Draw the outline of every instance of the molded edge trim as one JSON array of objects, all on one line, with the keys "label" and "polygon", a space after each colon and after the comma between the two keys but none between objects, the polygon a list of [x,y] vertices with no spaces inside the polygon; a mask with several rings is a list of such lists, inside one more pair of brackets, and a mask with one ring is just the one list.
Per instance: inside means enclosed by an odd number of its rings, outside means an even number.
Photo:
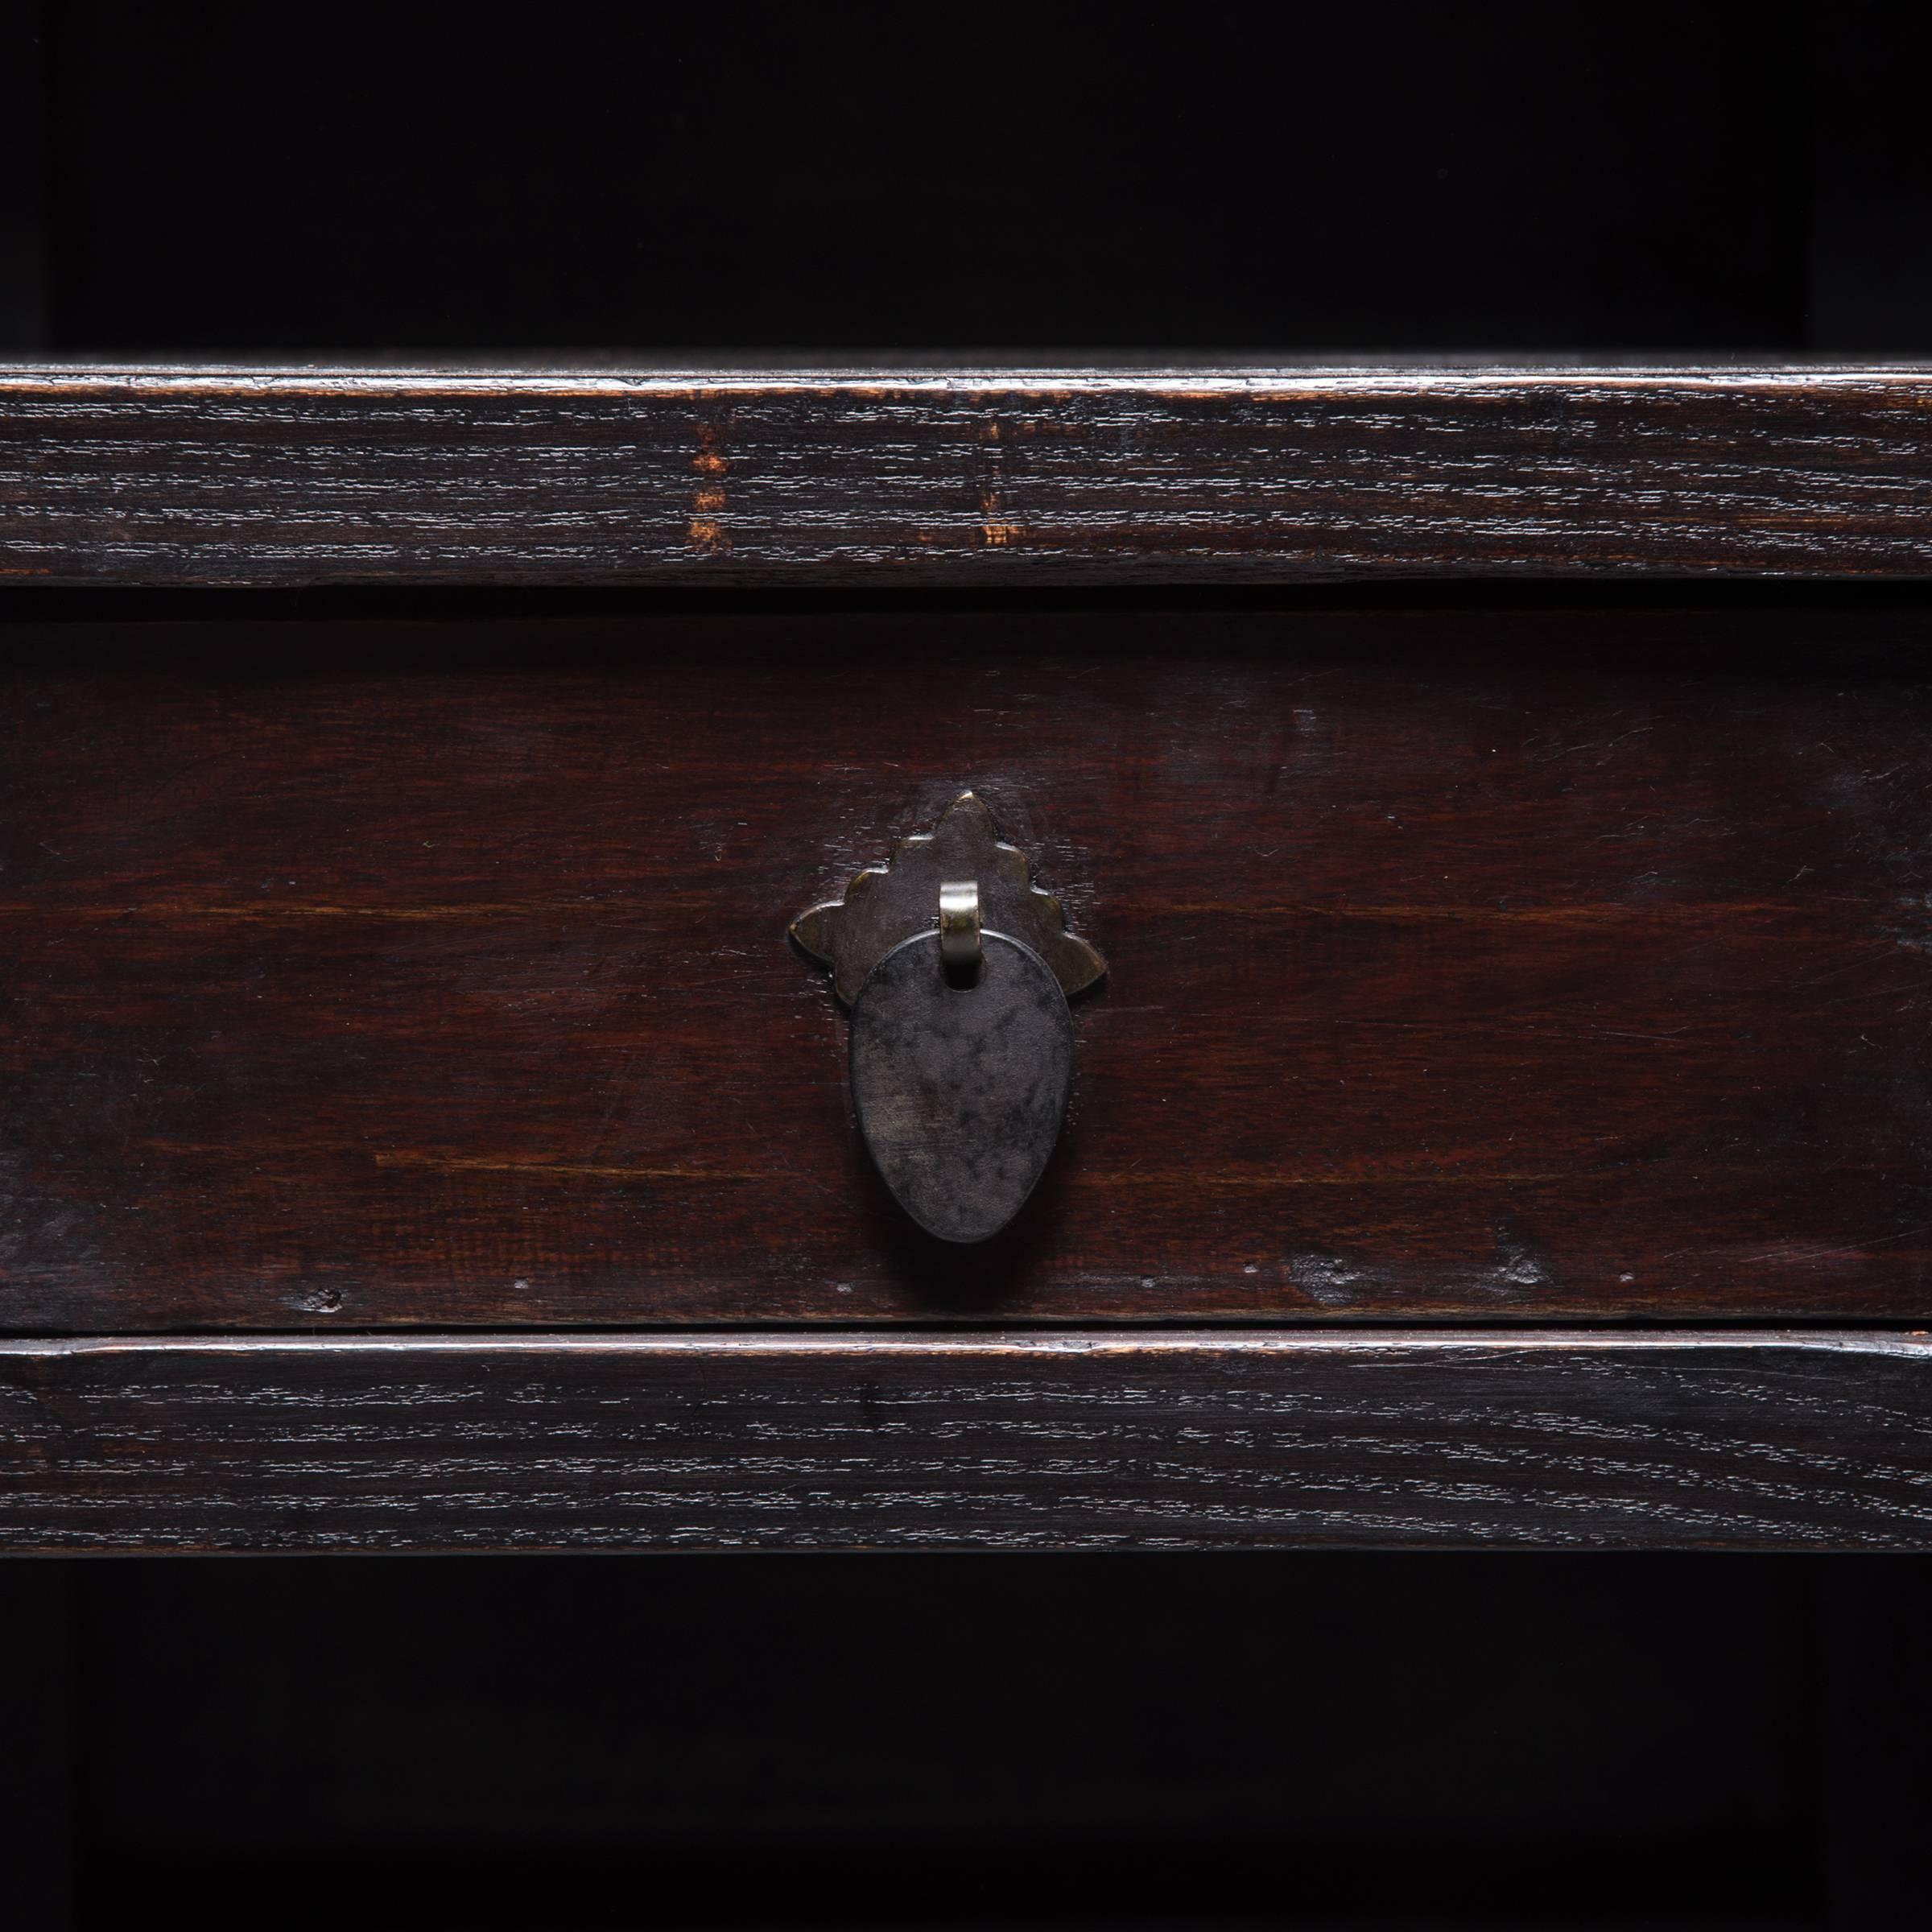
[{"label": "molded edge trim", "polygon": [[1918,577],[1932,570],[1932,371],[1887,367],[1505,367],[576,369],[118,367],[0,367],[0,582],[262,586],[340,584],[1055,585],[1128,582],[1242,584],[1415,576]]},{"label": "molded edge trim", "polygon": [[0,1343],[0,1548],[27,1551],[1344,1547],[1932,1549],[1932,1339],[1901,1332],[1359,1331],[1346,1334],[1141,1330],[1129,1332],[775,1332],[42,1340]]}]

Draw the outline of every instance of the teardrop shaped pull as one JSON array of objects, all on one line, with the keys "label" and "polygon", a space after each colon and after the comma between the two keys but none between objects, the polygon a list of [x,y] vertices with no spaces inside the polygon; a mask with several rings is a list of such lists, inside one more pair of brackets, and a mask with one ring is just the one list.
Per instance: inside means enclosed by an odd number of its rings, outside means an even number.
[{"label": "teardrop shaped pull", "polygon": [[1066,998],[1050,970],[1030,948],[1002,934],[980,931],[978,972],[968,982],[947,968],[940,934],[905,940],[874,966],[852,1010],[850,1046],[852,1088],[861,1130],[877,1170],[902,1208],[927,1231],[950,1242],[983,1241],[1006,1225],[1031,1194],[1055,1147],[1065,1113],[1072,1072],[1073,1029]]},{"label": "teardrop shaped pull", "polygon": [[860,1129],[876,1167],[902,1208],[921,1227],[950,1242],[980,1242],[1000,1231],[1024,1205],[1051,1158],[1065,1116],[1072,1073],[1073,1028],[1067,1000],[1103,976],[1106,963],[1091,945],[1068,931],[1059,901],[1034,886],[1026,856],[998,838],[988,809],[969,791],[956,799],[932,832],[902,840],[888,867],[861,870],[841,899],[812,908],[791,927],[795,941],[832,968],[836,992],[851,1008],[851,1084]]}]

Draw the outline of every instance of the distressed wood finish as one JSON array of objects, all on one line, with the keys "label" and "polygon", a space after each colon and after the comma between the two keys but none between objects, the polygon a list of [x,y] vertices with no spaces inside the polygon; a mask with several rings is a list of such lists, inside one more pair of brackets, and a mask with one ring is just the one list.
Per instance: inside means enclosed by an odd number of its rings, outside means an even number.
[{"label": "distressed wood finish", "polygon": [[1743,369],[1246,370],[466,374],[66,369],[0,370],[0,576],[21,582],[169,584],[770,583],[1117,584],[1137,581],[1270,582],[1340,576],[1692,573],[1838,577],[1922,575],[1932,564],[1932,376],[1913,371]]},{"label": "distressed wood finish", "polygon": [[1932,1547],[1932,1347],[1901,1335],[1298,1337],[1157,1333],[1133,1338],[864,1335],[14,1342],[0,1345],[0,1544],[18,1549],[358,1549],[1455,1546],[1903,1549]]},{"label": "distressed wood finish", "polygon": [[[152,630],[19,633],[0,703],[5,1193],[0,1323],[16,1331],[715,1321],[1676,1319],[1922,1320],[1930,1311],[1932,686],[1916,675],[1922,618],[1423,611],[1393,616],[662,618],[605,626],[224,625]],[[851,1120],[844,1014],[786,927],[968,785],[985,795],[1113,968],[1077,1005],[1074,1110],[1040,1191],[995,1242],[963,1252],[918,1232],[872,1174]]]}]

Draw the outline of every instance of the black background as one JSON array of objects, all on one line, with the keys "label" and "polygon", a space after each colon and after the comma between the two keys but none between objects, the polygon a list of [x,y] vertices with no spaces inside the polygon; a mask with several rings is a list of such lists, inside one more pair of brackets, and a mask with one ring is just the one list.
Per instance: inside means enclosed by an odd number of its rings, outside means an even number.
[{"label": "black background", "polygon": [[9,1926],[74,1872],[80,1924],[121,1926],[175,1917],[201,1927],[1323,1926],[1910,1927],[1923,1924],[1932,1668],[1924,1641],[1932,1563],[1916,1557],[1121,1554],[107,1560],[0,1564],[6,1748],[0,1755]]},{"label": "black background", "polygon": [[369,6],[7,0],[0,118],[13,353],[135,356],[402,352],[1092,349],[1302,354],[1381,350],[1917,355],[1932,347],[1932,165],[1923,136],[1924,32],[1880,6],[1587,5],[1018,10]]},{"label": "black background", "polygon": [[[1929,1922],[1927,1565],[1889,1558],[1104,1557],[50,1563],[0,1566],[0,1918],[118,1926],[172,1912],[214,1926],[1336,1923],[1905,1926]],[[1342,355],[1360,353],[1922,357],[1932,351],[1932,171],[1923,137],[1924,39],[1879,6],[892,10],[12,4],[0,13],[0,355],[57,357],[862,354]]]}]

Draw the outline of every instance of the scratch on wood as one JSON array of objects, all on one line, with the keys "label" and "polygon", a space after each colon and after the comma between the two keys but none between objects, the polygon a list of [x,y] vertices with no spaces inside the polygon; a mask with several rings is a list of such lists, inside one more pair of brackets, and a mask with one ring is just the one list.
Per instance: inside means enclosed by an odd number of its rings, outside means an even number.
[{"label": "scratch on wood", "polygon": [[374,1164],[380,1168],[420,1168],[445,1171],[508,1172],[533,1176],[584,1176],[625,1180],[665,1180],[743,1183],[769,1179],[769,1170],[696,1166],[588,1163],[542,1159],[434,1154],[414,1151],[384,1150],[374,1153]]}]

